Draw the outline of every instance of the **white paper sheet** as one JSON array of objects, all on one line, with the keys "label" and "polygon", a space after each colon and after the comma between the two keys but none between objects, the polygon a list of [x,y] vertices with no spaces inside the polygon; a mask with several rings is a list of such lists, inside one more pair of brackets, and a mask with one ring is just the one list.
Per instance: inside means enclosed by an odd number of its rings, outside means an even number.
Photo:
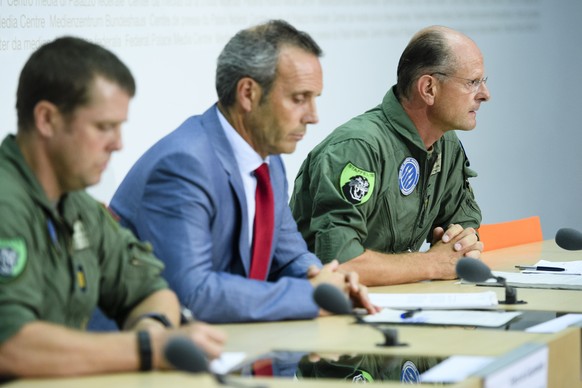
[{"label": "white paper sheet", "polygon": [[244,360],[246,356],[246,352],[223,352],[219,358],[215,359],[210,362],[210,370],[215,373],[220,374],[225,374],[231,370],[231,369],[239,364]]},{"label": "white paper sheet", "polygon": [[487,327],[497,327],[502,326],[521,314],[521,312],[487,311],[455,310],[424,310],[417,312],[410,318],[403,318],[400,316],[408,310],[383,309],[381,312],[363,317],[366,322],[375,323],[423,324],[434,325],[474,326]]},{"label": "white paper sheet", "polygon": [[422,383],[454,383],[462,381],[494,360],[494,357],[476,356],[452,356],[420,375],[420,379]]},{"label": "white paper sheet", "polygon": [[526,332],[539,333],[555,333],[562,330],[575,323],[582,321],[582,314],[567,314],[562,316],[540,324],[530,327],[525,330]]},{"label": "white paper sheet", "polygon": [[566,269],[560,274],[582,274],[582,261],[560,262],[556,262],[545,260],[540,260],[534,265],[539,266],[543,266],[558,267]]},{"label": "white paper sheet", "polygon": [[[576,275],[569,276],[559,275],[550,272],[530,274],[526,273],[493,271],[494,276],[502,277],[506,279],[507,284],[511,286],[525,288],[565,289],[582,290],[582,276]],[[491,279],[483,283],[479,283],[479,285],[494,286],[498,285],[495,279]],[[470,283],[463,280],[462,283]]]},{"label": "white paper sheet", "polygon": [[405,309],[423,308],[424,309],[463,309],[486,308],[492,308],[497,306],[498,302],[496,294],[492,291],[487,292],[467,293],[421,293],[417,294],[369,293],[370,299],[373,304],[386,308]]}]

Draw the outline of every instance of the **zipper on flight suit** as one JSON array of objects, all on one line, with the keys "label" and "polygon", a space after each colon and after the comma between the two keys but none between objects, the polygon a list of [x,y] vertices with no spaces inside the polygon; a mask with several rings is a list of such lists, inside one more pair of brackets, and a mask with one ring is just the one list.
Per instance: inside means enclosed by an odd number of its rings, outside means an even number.
[{"label": "zipper on flight suit", "polygon": [[[424,168],[423,180],[421,190],[419,190],[419,197],[423,198],[421,206],[417,215],[416,220],[414,224],[415,229],[422,229],[422,225],[426,216],[426,212],[430,201],[430,195],[425,197],[425,193],[427,192],[430,178],[430,173],[434,165],[436,159],[430,156],[425,159]],[[413,231],[408,248],[408,251],[412,252],[415,245],[416,245],[418,238],[415,238],[415,234]],[[422,238],[422,234],[420,237]]]},{"label": "zipper on flight suit", "polygon": [[390,207],[387,199],[383,199],[388,203],[386,203],[387,215],[387,224],[390,231],[390,235],[394,237],[388,240],[391,240],[390,246],[388,248],[388,252],[397,253],[395,249],[396,233],[396,229],[392,220],[391,208]]}]

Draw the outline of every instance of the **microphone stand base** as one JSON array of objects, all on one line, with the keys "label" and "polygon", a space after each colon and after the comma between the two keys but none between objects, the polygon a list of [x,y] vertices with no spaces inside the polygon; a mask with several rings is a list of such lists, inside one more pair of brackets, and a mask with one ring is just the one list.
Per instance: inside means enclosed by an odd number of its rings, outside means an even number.
[{"label": "microphone stand base", "polygon": [[522,300],[518,300],[520,301],[500,301],[497,303],[502,304],[510,305],[517,304],[527,304],[527,302]]},{"label": "microphone stand base", "polygon": [[388,343],[377,343],[376,346],[381,347],[405,347],[410,345],[406,343],[394,343],[396,344]]},{"label": "microphone stand base", "polygon": [[377,327],[379,330],[384,336],[384,343],[380,343],[376,344],[377,346],[384,347],[395,347],[408,346],[408,344],[398,342],[398,333],[396,329],[390,328],[385,328],[383,329],[379,327]]}]

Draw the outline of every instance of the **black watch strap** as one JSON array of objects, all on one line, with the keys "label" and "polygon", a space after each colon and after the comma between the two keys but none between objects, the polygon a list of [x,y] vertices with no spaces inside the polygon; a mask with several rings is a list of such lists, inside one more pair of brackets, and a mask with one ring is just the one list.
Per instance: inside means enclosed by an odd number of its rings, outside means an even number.
[{"label": "black watch strap", "polygon": [[149,318],[155,320],[159,322],[163,325],[168,328],[172,328],[173,326],[172,322],[163,314],[159,313],[151,312],[153,313],[147,313],[140,316],[135,319],[133,326],[138,322],[143,319]]},{"label": "black watch strap", "polygon": [[138,331],[137,334],[138,348],[140,363],[140,371],[148,371],[152,370],[152,353],[151,340],[150,335],[148,331]]}]

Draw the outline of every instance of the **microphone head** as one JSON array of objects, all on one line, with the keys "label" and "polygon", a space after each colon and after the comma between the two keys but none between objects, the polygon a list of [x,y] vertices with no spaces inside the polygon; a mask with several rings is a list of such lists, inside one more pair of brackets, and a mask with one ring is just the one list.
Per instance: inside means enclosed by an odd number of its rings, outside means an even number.
[{"label": "microphone head", "polygon": [[209,372],[208,360],[204,352],[200,349],[188,338],[181,336],[176,336],[169,339],[165,347],[164,354],[169,363],[173,365],[176,369],[192,373]]},{"label": "microphone head", "polygon": [[562,228],[557,231],[555,238],[555,241],[559,247],[568,250],[582,250],[582,233],[574,229],[568,228]]},{"label": "microphone head", "polygon": [[483,282],[489,279],[494,277],[489,267],[480,260],[475,259],[466,257],[463,257],[457,262],[456,267],[456,272],[459,277],[468,281],[476,283]]},{"label": "microphone head", "polygon": [[352,315],[352,306],[351,302],[339,288],[327,283],[322,283],[315,288],[313,295],[313,297],[317,305],[321,308],[335,314],[344,315]]}]

